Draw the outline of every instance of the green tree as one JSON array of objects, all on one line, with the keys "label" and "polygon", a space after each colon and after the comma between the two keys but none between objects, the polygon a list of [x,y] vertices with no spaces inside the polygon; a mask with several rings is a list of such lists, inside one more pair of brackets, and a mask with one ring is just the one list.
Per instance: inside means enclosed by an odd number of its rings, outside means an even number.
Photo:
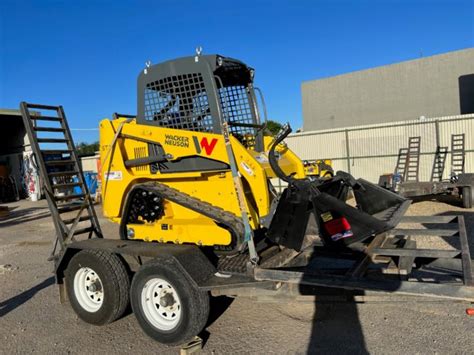
[{"label": "green tree", "polygon": [[265,135],[274,136],[279,132],[282,127],[282,124],[278,122],[271,120],[269,120],[268,119],[267,124]]},{"label": "green tree", "polygon": [[80,143],[76,145],[76,150],[78,155],[81,156],[91,155],[95,154],[95,152],[99,150],[99,143],[97,140],[96,142],[90,143],[80,142]]}]

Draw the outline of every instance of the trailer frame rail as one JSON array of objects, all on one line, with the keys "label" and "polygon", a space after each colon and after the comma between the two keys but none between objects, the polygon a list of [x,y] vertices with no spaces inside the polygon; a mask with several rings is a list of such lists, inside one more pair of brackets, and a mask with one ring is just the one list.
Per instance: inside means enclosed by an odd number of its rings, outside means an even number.
[{"label": "trailer frame rail", "polygon": [[[358,246],[358,251],[343,253],[335,253],[334,260],[351,259],[355,262],[347,268],[314,267],[314,261],[331,256],[329,252],[317,247],[307,249],[286,266],[277,268],[269,268],[257,267],[254,271],[254,278],[259,281],[269,281],[323,287],[384,292],[474,302],[474,285],[471,260],[464,217],[459,215],[448,216],[411,216],[403,217],[399,225],[409,223],[423,224],[421,228],[397,228],[376,236],[367,244]],[[454,241],[460,248],[436,249],[417,248],[416,241],[430,236],[440,237]],[[303,268],[300,262],[304,259],[309,260],[308,265]],[[460,268],[443,267],[443,265],[453,265],[453,260]],[[415,273],[429,273],[421,277]],[[453,278],[448,283],[445,278]]]}]

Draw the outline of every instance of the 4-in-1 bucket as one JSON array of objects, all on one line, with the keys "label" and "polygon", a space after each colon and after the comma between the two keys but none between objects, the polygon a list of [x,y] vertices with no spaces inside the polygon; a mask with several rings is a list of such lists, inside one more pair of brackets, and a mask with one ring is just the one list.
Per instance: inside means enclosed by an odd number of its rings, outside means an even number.
[{"label": "4-in-1 bucket", "polygon": [[[344,247],[356,242],[361,241],[394,228],[399,222],[412,201],[362,179],[356,180],[347,173],[338,172],[334,178],[323,181],[316,181],[300,180],[291,183],[281,196],[267,234],[271,240],[281,245],[297,250],[301,248],[310,216],[314,214],[318,227],[320,236],[326,245],[332,247]],[[347,198],[351,189],[355,199],[355,203],[349,205]]]}]

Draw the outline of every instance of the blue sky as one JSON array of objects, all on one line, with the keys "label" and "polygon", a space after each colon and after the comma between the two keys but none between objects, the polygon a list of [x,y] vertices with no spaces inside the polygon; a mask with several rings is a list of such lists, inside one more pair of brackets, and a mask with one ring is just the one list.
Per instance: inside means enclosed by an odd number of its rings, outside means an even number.
[{"label": "blue sky", "polygon": [[[0,108],[16,108],[21,100],[39,103],[64,105],[71,128],[95,128],[102,118],[111,116],[113,112],[136,113],[136,78],[148,59],[155,63],[176,57],[192,55],[199,44],[207,54],[216,53],[237,58],[256,68],[256,83],[264,92],[270,118],[282,122],[289,121],[295,129],[302,125],[301,82],[310,80],[474,46],[474,1],[440,0],[424,1],[411,0],[363,1],[223,1],[159,0],[138,1],[27,1],[0,0]],[[97,140],[98,131],[74,131],[76,142]]]}]

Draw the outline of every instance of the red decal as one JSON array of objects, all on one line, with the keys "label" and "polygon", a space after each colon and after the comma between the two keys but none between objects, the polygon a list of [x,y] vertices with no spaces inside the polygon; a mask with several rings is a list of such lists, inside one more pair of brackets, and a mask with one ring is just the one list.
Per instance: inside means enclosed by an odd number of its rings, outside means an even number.
[{"label": "red decal", "polygon": [[210,143],[208,142],[207,137],[203,137],[201,140],[200,145],[205,151],[207,155],[211,155],[214,149],[217,142],[217,138],[213,138]]}]

